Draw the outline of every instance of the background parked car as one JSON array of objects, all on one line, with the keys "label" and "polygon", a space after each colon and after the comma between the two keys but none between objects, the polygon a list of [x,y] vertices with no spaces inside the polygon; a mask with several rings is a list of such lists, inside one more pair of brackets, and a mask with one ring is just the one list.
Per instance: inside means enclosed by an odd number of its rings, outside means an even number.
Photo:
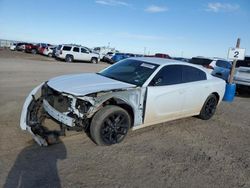
[{"label": "background parked car", "polygon": [[216,60],[215,64],[214,69],[212,72],[212,76],[213,75],[217,77],[221,78],[226,81],[228,82],[229,77],[231,70],[232,66],[231,62],[223,60]]},{"label": "background parked car", "polygon": [[[204,67],[208,69],[210,73],[211,73],[225,80],[228,78],[231,67],[231,62],[228,61],[224,59],[220,58],[214,58],[198,57],[194,57],[188,62],[190,63],[203,66]],[[213,72],[214,68],[216,70]],[[217,68],[218,67],[220,68]]]},{"label": "background parked car", "polygon": [[16,45],[18,44],[14,43],[12,45],[11,43],[10,50],[15,51],[16,49]]},{"label": "background parked car", "polygon": [[25,45],[29,43],[21,42],[23,43],[17,43],[16,48],[17,51],[24,51],[25,49]]},{"label": "background parked car", "polygon": [[47,46],[43,51],[43,55],[50,56],[48,57],[53,57],[53,50],[57,47],[55,46]]},{"label": "background parked car", "polygon": [[110,62],[111,58],[113,57],[115,53],[113,52],[108,52],[102,59],[103,62]]},{"label": "background parked car", "polygon": [[106,46],[102,47],[97,47],[93,48],[93,52],[98,53],[100,55],[100,59],[103,60],[104,56],[109,52],[114,52],[112,53],[118,52],[114,49],[116,48],[104,47]]},{"label": "background parked car", "polygon": [[135,57],[135,55],[130,53],[116,53],[110,58],[112,59],[106,59],[107,62],[111,64],[113,64],[121,60],[131,57]]},{"label": "background parked car", "polygon": [[38,50],[36,44],[29,43],[25,45],[25,52],[28,53],[37,54],[38,52]]},{"label": "background parked car", "polygon": [[83,46],[77,45],[59,45],[56,49],[56,58],[62,59],[66,61],[67,62],[72,62],[76,60],[79,61],[85,61],[93,63],[98,63],[100,59],[100,58],[99,54],[95,53],[94,53],[88,48]]},{"label": "background parked car", "polygon": [[37,49],[39,54],[43,54],[44,49],[49,46],[52,46],[50,44],[42,43],[38,43],[37,45]]},{"label": "background parked car", "polygon": [[156,57],[160,58],[171,59],[171,57],[167,54],[157,53],[154,55],[146,55],[143,57]]},{"label": "background parked car", "polygon": [[179,61],[188,62],[190,61],[190,59],[181,57],[173,57],[171,58]]},{"label": "background parked car", "polygon": [[246,56],[245,59],[246,60],[241,60],[237,61],[236,66],[236,72],[234,78],[234,82],[236,83],[237,87],[237,91],[240,93],[245,90],[246,91],[250,91],[250,56]]}]

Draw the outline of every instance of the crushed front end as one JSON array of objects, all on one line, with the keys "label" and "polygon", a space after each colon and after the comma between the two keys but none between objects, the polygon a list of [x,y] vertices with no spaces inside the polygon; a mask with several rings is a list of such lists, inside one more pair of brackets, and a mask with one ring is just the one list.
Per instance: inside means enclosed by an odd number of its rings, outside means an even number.
[{"label": "crushed front end", "polygon": [[[89,97],[78,98],[69,94],[59,92],[53,89],[46,84],[48,83],[42,83],[42,84],[33,89],[27,97],[23,106],[20,122],[21,128],[30,132],[35,141],[41,146],[46,146],[58,142],[59,136],[65,135],[65,130],[74,130],[79,131],[86,130],[89,125],[89,121],[87,115],[91,108],[92,104],[91,98]],[[50,118],[56,121],[59,126],[59,130],[51,130],[44,126],[44,121],[46,118]],[[83,99],[90,99],[88,101]]]}]

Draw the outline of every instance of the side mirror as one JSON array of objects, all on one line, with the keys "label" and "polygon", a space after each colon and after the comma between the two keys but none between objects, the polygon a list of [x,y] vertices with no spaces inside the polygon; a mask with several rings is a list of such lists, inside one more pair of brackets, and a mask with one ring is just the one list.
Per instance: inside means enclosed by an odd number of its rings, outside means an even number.
[{"label": "side mirror", "polygon": [[150,85],[153,86],[159,86],[162,82],[163,78],[162,80],[162,77],[157,77],[159,78],[155,78],[152,80]]}]

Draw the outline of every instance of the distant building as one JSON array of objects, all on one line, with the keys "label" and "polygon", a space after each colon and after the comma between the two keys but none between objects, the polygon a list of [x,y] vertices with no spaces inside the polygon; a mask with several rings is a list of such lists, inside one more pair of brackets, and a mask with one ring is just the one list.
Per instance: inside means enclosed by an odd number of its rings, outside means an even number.
[{"label": "distant building", "polygon": [[4,39],[0,39],[0,47],[9,47],[14,43],[20,42],[21,41],[8,40]]}]

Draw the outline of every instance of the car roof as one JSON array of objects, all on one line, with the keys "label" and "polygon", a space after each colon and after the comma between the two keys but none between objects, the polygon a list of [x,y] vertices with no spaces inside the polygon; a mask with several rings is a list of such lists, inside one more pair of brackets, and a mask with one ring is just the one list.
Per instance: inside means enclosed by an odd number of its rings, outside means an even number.
[{"label": "car roof", "polygon": [[185,62],[172,59],[161,58],[157,57],[131,57],[133,58],[129,58],[131,59],[143,61],[150,63],[153,63],[159,65],[164,65],[172,63],[177,64],[189,65],[189,66],[192,64]]}]

